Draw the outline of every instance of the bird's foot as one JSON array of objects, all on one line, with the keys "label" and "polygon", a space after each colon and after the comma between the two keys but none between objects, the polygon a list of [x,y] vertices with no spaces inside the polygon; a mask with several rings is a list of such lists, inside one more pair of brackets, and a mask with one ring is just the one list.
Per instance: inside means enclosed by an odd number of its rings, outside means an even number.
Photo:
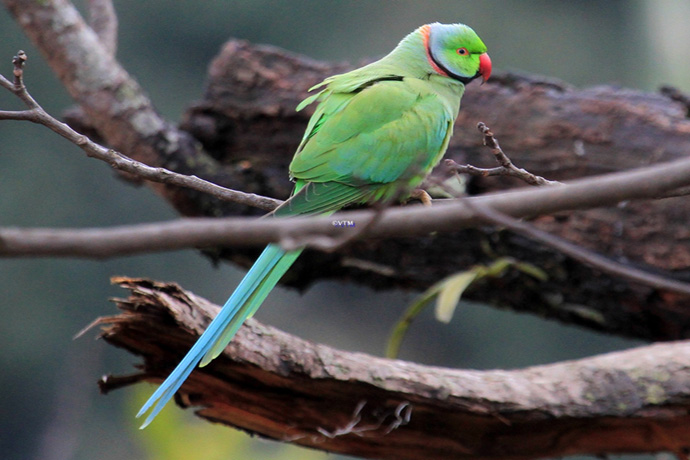
[{"label": "bird's foot", "polygon": [[419,200],[425,206],[431,206],[432,204],[432,199],[431,197],[425,190],[421,189],[414,189],[410,195],[410,198]]}]

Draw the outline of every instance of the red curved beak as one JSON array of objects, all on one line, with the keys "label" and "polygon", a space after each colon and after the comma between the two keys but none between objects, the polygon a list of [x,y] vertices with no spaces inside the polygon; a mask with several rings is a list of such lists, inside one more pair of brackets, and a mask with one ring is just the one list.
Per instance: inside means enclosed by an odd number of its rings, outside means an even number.
[{"label": "red curved beak", "polygon": [[484,53],[479,56],[479,73],[481,74],[483,82],[486,82],[489,78],[491,74],[492,69],[492,65],[490,57],[487,53]]}]

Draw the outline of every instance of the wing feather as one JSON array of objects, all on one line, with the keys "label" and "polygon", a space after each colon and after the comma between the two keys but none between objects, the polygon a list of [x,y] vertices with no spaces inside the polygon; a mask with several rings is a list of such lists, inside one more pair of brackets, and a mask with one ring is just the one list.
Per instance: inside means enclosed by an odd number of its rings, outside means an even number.
[{"label": "wing feather", "polygon": [[452,108],[435,93],[431,91],[418,80],[408,78],[400,80],[385,80],[374,83],[355,93],[333,93],[322,100],[314,115],[318,120],[312,123],[290,166],[291,175],[295,178],[311,182],[336,182],[352,186],[379,184],[389,184],[396,181],[409,181],[426,175],[444,153],[454,117]]}]

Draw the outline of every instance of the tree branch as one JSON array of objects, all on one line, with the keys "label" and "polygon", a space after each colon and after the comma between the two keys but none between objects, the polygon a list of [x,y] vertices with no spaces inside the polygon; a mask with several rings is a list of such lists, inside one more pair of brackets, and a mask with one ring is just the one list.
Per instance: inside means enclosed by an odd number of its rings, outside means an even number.
[{"label": "tree branch", "polygon": [[[342,212],[330,217],[298,217],[286,219],[261,219],[239,218],[211,219],[186,219],[164,223],[131,225],[106,229],[39,229],[5,228],[0,231],[0,256],[31,256],[108,257],[155,251],[219,245],[262,245],[272,242],[294,242],[294,235],[300,235],[299,245],[310,244],[302,235],[336,238],[348,229],[333,226],[334,219],[356,222],[370,222],[372,210]],[[622,201],[654,197],[667,191],[690,184],[690,158],[636,170],[577,180],[563,186],[534,189],[525,189],[459,200],[438,200],[433,207],[419,206],[389,209],[372,223],[363,238],[384,238],[419,236],[434,232],[450,232],[485,222],[473,210],[461,204],[468,202],[492,208],[512,217],[528,217],[596,206],[614,205]]]},{"label": "tree branch", "polygon": [[[52,0],[41,2],[22,0],[3,0],[8,10],[17,18],[22,17],[18,22],[36,45],[68,91],[106,143],[133,160],[149,166],[176,170],[180,174],[200,177],[211,183],[220,185],[243,182],[238,179],[245,171],[221,168],[215,160],[206,154],[200,146],[188,133],[178,130],[159,115],[146,95],[137,83],[122,67],[109,50],[109,44],[103,42],[86,23],[71,2],[64,0]],[[153,183],[154,188],[180,211],[188,215],[205,214],[199,207],[202,202],[217,209],[209,214],[218,215],[217,208],[223,208],[227,212],[250,214],[247,210],[233,203],[218,204],[204,195],[194,194],[176,187],[161,186]],[[245,191],[254,193],[253,187],[242,187]],[[119,162],[119,158],[111,156],[110,161]],[[253,199],[246,203],[252,207]],[[276,205],[267,202],[266,207]],[[170,184],[169,180],[162,183]]]},{"label": "tree branch", "polygon": [[540,176],[535,175],[522,168],[517,168],[503,151],[493,133],[485,123],[479,122],[477,126],[478,130],[482,133],[484,139],[483,144],[490,148],[499,166],[494,168],[480,168],[470,165],[459,165],[453,160],[449,159],[445,161],[445,166],[455,173],[482,177],[497,176],[510,176],[520,179],[530,185],[538,186],[549,185],[557,185],[561,182],[548,180]]},{"label": "tree branch", "polygon": [[61,122],[53,117],[42,108],[29,93],[23,82],[23,66],[27,59],[25,52],[20,50],[13,60],[15,80],[13,85],[0,73],[0,84],[12,92],[28,106],[30,110],[18,111],[0,111],[0,120],[15,120],[28,121],[45,126],[82,149],[88,156],[105,162],[115,169],[149,181],[184,187],[208,194],[219,199],[229,201],[270,211],[276,208],[283,201],[225,188],[194,176],[188,176],[171,171],[161,167],[152,167],[127,157],[119,152],[109,149],[94,142],[88,137],[77,132],[66,124]]},{"label": "tree branch", "polygon": [[[263,196],[286,197],[291,187],[285,171],[302,134],[310,110],[294,113],[294,107],[305,96],[307,88],[327,76],[350,69],[349,65],[318,62],[272,47],[252,45],[234,40],[227,43],[210,66],[205,98],[187,111],[181,130],[162,119],[144,93],[106,49],[68,1],[2,0],[41,52],[85,114],[90,126],[108,145],[136,160]],[[600,330],[654,340],[686,338],[690,327],[685,297],[656,292],[606,276],[510,232],[479,228],[417,237],[355,242],[333,254],[305,252],[282,282],[301,288],[321,279],[351,280],[378,289],[394,288],[425,289],[438,280],[478,263],[489,263],[494,254],[532,262],[552,275],[538,286],[518,273],[482,283],[467,293],[467,297]],[[455,162],[481,165],[486,151],[469,127],[480,119],[489,121],[514,161],[533,173],[561,181],[604,172],[623,170],[686,157],[690,144],[690,124],[685,103],[669,97],[607,87],[576,89],[546,78],[496,74],[488,85],[468,87],[448,155]],[[690,274],[690,248],[687,237],[688,200],[680,198],[645,202],[621,202],[616,208],[584,210],[535,220],[535,226],[626,263],[673,271],[681,278]],[[256,211],[174,187],[152,185],[184,215],[247,215]],[[246,266],[256,251],[239,248],[214,249],[212,254]],[[506,187],[509,179],[473,178],[468,183],[471,194]]]},{"label": "tree branch", "polygon": [[118,20],[112,0],[87,0],[87,4],[89,15],[89,23],[92,29],[98,36],[105,49],[112,55],[116,54],[117,48]]},{"label": "tree branch", "polygon": [[[196,406],[198,416],[272,438],[334,452],[374,458],[417,459],[421,458],[528,459],[605,452],[648,453],[670,451],[680,454],[690,446],[690,342],[651,346],[574,361],[511,371],[475,371],[444,369],[337,350],[303,340],[250,320],[222,355],[209,366],[195,370],[175,398],[181,407]],[[175,285],[138,279],[119,278],[113,281],[132,291],[129,299],[116,301],[123,314],[99,320],[104,340],[145,358],[142,373],[127,377],[104,377],[100,385],[104,392],[140,381],[162,382],[219,308]]]},{"label": "tree branch", "polygon": [[476,215],[484,219],[487,223],[505,228],[551,247],[570,257],[605,273],[625,279],[646,286],[662,290],[668,290],[690,296],[690,284],[674,280],[668,277],[658,275],[618,263],[603,256],[538,229],[528,223],[512,218],[489,207],[477,206],[467,199],[464,204],[469,206]]}]

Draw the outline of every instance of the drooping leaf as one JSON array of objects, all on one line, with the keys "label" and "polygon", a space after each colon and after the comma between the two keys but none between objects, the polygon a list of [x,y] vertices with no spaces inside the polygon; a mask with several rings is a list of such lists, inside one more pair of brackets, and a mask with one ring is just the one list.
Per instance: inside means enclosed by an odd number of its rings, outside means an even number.
[{"label": "drooping leaf", "polygon": [[420,314],[433,298],[437,297],[435,315],[438,320],[445,323],[450,322],[460,299],[466,290],[473,282],[486,278],[493,278],[502,276],[508,268],[514,267],[520,271],[541,281],[549,279],[547,273],[535,265],[525,262],[518,261],[509,257],[502,257],[487,265],[476,265],[465,271],[449,276],[434,284],[415,299],[395,325],[390,335],[386,349],[386,357],[391,358],[396,358],[400,349],[403,339],[413,320]]},{"label": "drooping leaf", "polygon": [[452,276],[446,279],[442,282],[442,286],[438,294],[435,311],[436,320],[446,323],[450,322],[460,298],[464,292],[478,277],[478,272],[475,270],[469,270]]},{"label": "drooping leaf", "polygon": [[386,348],[385,356],[394,360],[398,355],[402,341],[410,325],[416,316],[421,313],[427,304],[437,295],[440,284],[439,282],[431,287],[415,299],[395,325],[390,335]]}]

